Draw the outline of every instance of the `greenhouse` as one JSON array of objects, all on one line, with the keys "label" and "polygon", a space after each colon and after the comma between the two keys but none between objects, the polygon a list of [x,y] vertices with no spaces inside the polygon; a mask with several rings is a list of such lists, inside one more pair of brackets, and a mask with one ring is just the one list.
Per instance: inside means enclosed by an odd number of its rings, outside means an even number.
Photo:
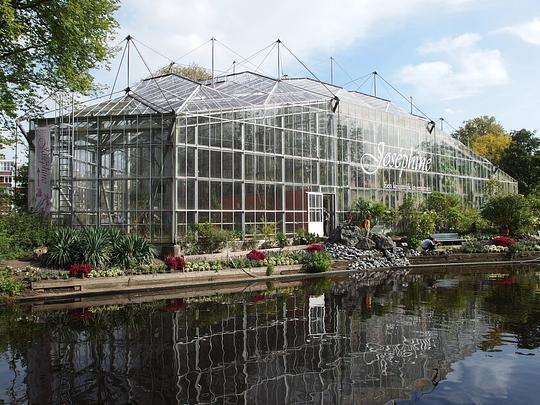
[{"label": "greenhouse", "polygon": [[360,197],[398,207],[407,193],[425,194],[435,191],[457,194],[476,207],[484,201],[483,191],[488,180],[497,179],[506,191],[517,192],[516,182],[488,161],[439,129],[428,119],[410,114],[387,100],[306,78],[283,78],[279,80],[248,71],[201,82],[197,82],[172,74],[146,79],[116,98],[58,113],[53,117],[33,121],[31,129],[30,174],[31,206],[50,214],[54,222],[74,226],[100,225],[121,227],[127,232],[136,232],[159,244],[173,244],[195,223],[208,222],[248,235],[256,233],[263,224],[276,223],[278,231],[290,234],[302,229],[321,234],[326,209],[332,226],[340,222],[353,202]]}]

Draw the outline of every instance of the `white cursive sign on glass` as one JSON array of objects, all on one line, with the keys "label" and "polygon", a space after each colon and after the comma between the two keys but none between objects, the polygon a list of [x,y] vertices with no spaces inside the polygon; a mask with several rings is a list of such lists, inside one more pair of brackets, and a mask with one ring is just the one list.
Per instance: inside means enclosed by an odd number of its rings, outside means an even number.
[{"label": "white cursive sign on glass", "polygon": [[421,155],[413,150],[413,147],[408,152],[402,148],[397,152],[385,152],[385,142],[381,142],[377,144],[377,150],[376,154],[365,153],[360,160],[360,165],[363,172],[367,174],[374,174],[381,168],[388,168],[399,169],[399,176],[400,178],[404,169],[413,170],[421,172],[427,172],[431,171],[432,163],[432,159]]}]

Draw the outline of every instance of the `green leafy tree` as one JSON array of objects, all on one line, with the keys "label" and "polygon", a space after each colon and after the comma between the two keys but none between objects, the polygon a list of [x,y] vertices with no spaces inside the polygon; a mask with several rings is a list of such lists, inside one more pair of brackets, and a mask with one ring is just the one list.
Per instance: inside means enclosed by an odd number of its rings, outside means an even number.
[{"label": "green leafy tree", "polygon": [[112,50],[108,44],[117,26],[113,15],[119,6],[119,0],[0,0],[0,116],[4,122],[0,122],[0,126],[14,128],[14,117],[21,112],[28,115],[36,114],[39,108],[38,103],[44,95],[59,92],[72,92],[87,93],[94,88],[93,79],[89,71],[108,61],[112,54]]},{"label": "green leafy tree", "polygon": [[403,204],[399,208],[400,219],[399,220],[399,226],[403,235],[407,237],[411,246],[414,247],[418,246],[422,240],[434,232],[436,228],[436,213],[432,210],[423,210],[422,205],[410,194],[405,197]]},{"label": "green leafy tree", "polygon": [[158,70],[156,75],[161,75],[173,73],[186,78],[196,81],[200,81],[207,80],[212,78],[211,72],[207,69],[194,62],[187,66],[180,66],[175,64],[171,64]]},{"label": "green leafy tree", "polygon": [[502,136],[506,135],[506,132],[502,125],[498,123],[495,117],[491,116],[480,116],[470,120],[464,121],[464,125],[454,132],[452,135],[466,145],[473,145],[473,142],[478,138],[489,134]]},{"label": "green leafy tree", "polygon": [[502,194],[489,199],[482,210],[482,216],[494,225],[499,228],[503,226],[508,226],[512,234],[517,235],[522,235],[528,233],[534,225],[535,221],[534,213],[530,203],[526,197],[520,194]]},{"label": "green leafy tree", "polygon": [[517,180],[519,192],[528,195],[540,182],[540,139],[536,136],[534,131],[529,131],[525,129],[511,132],[512,141],[502,156],[500,163],[500,168],[515,179]]}]

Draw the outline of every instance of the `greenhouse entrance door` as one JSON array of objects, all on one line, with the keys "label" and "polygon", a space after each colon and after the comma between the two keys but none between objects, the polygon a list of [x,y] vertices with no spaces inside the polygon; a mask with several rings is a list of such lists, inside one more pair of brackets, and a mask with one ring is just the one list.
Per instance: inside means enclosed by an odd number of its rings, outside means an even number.
[{"label": "greenhouse entrance door", "polygon": [[321,237],[324,235],[323,194],[321,193],[309,192],[307,193],[308,201],[308,232],[313,233]]}]

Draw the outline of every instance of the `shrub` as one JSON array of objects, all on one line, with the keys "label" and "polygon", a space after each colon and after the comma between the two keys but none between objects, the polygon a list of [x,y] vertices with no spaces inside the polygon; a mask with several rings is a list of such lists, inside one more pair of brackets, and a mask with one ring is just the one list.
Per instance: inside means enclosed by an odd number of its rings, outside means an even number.
[{"label": "shrub", "polygon": [[197,251],[200,253],[213,253],[222,250],[233,238],[233,233],[218,227],[209,223],[200,223],[195,226],[197,237]]},{"label": "shrub", "polygon": [[315,252],[320,252],[325,251],[325,246],[319,243],[313,243],[306,248],[305,251],[310,253]]},{"label": "shrub", "polygon": [[288,239],[284,233],[280,232],[276,234],[276,241],[279,248],[283,249],[284,247],[288,246],[289,242]]},{"label": "shrub", "polygon": [[264,252],[257,250],[252,250],[246,255],[247,259],[255,261],[262,261],[266,259],[266,255]]},{"label": "shrub", "polygon": [[135,267],[147,264],[151,264],[156,255],[156,251],[148,241],[136,234],[130,235],[125,235],[121,234],[115,240],[111,240],[111,259],[110,264],[114,266],[119,266],[125,269],[132,269]]},{"label": "shrub", "polygon": [[22,282],[11,275],[6,273],[0,273],[0,297],[2,296],[13,297],[19,295],[24,289],[24,285]]},{"label": "shrub", "polygon": [[69,269],[69,273],[70,277],[76,277],[83,278],[88,277],[92,270],[91,266],[87,264],[72,264]]},{"label": "shrub", "polygon": [[305,230],[303,229],[299,229],[296,233],[295,237],[293,239],[293,245],[308,245],[314,243],[316,243],[320,241],[320,239],[317,235],[313,233],[309,233]]},{"label": "shrub", "polygon": [[303,268],[308,272],[313,273],[317,273],[324,272],[328,271],[331,266],[332,261],[330,253],[324,252],[316,251],[312,253],[307,255],[306,255],[303,261]]},{"label": "shrub", "polygon": [[45,258],[47,265],[56,267],[65,268],[78,261],[79,255],[79,247],[81,240],[79,231],[71,228],[59,228],[54,231],[48,246],[48,250]]},{"label": "shrub", "polygon": [[167,256],[165,260],[166,265],[171,269],[174,270],[183,270],[186,266],[186,261],[184,257],[185,256],[179,256],[175,257],[171,256]]},{"label": "shrub", "polygon": [[109,229],[102,227],[87,227],[82,230],[81,235],[81,261],[89,264],[97,268],[105,266],[109,261],[112,248],[111,243]]},{"label": "shrub", "polygon": [[482,210],[482,216],[499,228],[507,225],[513,235],[520,235],[525,234],[531,229],[534,224],[534,216],[529,201],[523,195],[517,194],[499,194],[489,199]]},{"label": "shrub", "polygon": [[495,238],[492,241],[493,244],[497,246],[509,247],[515,244],[515,240],[509,237],[500,236]]},{"label": "shrub", "polygon": [[268,264],[266,270],[266,276],[271,276],[274,272],[274,266],[272,264]]},{"label": "shrub", "polygon": [[436,213],[433,211],[422,211],[417,202],[411,195],[406,195],[403,204],[399,207],[400,219],[400,225],[403,235],[407,237],[410,246],[414,248],[426,237],[434,232],[436,228]]},{"label": "shrub", "polygon": [[15,212],[7,214],[0,215],[0,259],[15,259],[26,256],[30,256],[34,248],[41,246],[46,245],[52,233],[52,228],[46,220],[35,214],[22,212]]}]

